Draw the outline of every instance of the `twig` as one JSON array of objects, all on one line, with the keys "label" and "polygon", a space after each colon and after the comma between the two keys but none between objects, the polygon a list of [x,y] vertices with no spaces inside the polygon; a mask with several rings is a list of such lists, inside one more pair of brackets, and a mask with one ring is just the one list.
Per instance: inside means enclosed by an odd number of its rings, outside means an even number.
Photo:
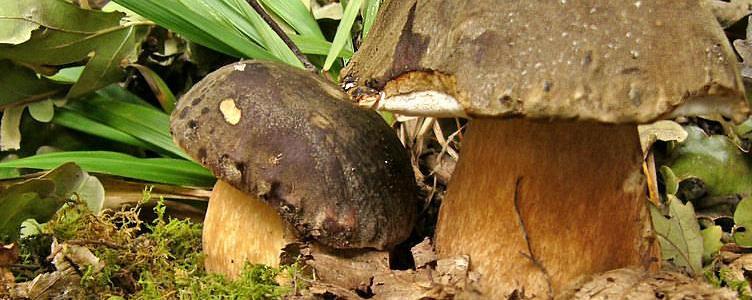
[{"label": "twig", "polygon": [[304,65],[305,69],[314,73],[318,73],[317,69],[291,40],[287,34],[283,30],[272,18],[260,5],[257,0],[247,0],[247,2],[262,18],[273,30],[283,41],[294,54],[301,62]]},{"label": "twig", "polygon": [[110,248],[117,249],[126,249],[127,247],[122,245],[116,244],[112,242],[104,240],[104,239],[95,240],[79,239],[72,239],[74,240],[70,240],[63,242],[65,243],[73,245],[81,246],[94,245],[101,245],[106,246]]},{"label": "twig", "polygon": [[36,269],[41,268],[41,265],[35,264],[10,264],[8,265],[0,265],[0,268],[6,268],[23,269],[27,269],[32,270]]},{"label": "twig", "polygon": [[553,300],[554,296],[551,277],[549,272],[535,254],[531,245],[528,233],[523,219],[520,211],[519,200],[519,193],[522,177],[518,177],[515,182],[514,199],[514,206],[520,227],[522,231],[525,242],[527,247],[528,253],[520,252],[522,256],[530,260],[533,265],[537,268],[540,269],[544,276],[547,284],[548,290],[548,298]]}]

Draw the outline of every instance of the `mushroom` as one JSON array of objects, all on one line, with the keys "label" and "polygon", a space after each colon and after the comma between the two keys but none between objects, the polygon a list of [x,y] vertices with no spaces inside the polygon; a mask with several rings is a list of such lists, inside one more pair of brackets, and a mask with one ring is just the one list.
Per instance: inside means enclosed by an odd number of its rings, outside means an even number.
[{"label": "mushroom", "polygon": [[646,207],[645,180],[641,174],[642,154],[636,125],[676,116],[719,113],[739,122],[749,112],[735,57],[718,23],[700,0],[623,1],[566,1],[466,0],[448,1],[386,0],[368,36],[343,73],[342,84],[353,97],[384,110],[411,115],[472,118],[461,146],[461,156],[440,210],[435,241],[439,258],[469,254],[471,269],[481,274],[481,290],[492,300],[513,294],[537,297],[552,297],[582,276],[627,266],[655,269],[659,266],[659,251]]},{"label": "mushroom", "polygon": [[203,243],[208,271],[236,276],[246,262],[278,266],[284,248],[292,243],[309,242],[314,244],[316,249],[365,249],[388,250],[409,237],[416,219],[417,203],[417,188],[408,156],[393,130],[372,110],[363,109],[342,100],[347,97],[336,85],[311,73],[278,63],[254,61],[242,61],[218,69],[196,84],[180,100],[172,116],[171,127],[174,139],[190,156],[212,171],[219,179],[212,192],[204,222]]}]

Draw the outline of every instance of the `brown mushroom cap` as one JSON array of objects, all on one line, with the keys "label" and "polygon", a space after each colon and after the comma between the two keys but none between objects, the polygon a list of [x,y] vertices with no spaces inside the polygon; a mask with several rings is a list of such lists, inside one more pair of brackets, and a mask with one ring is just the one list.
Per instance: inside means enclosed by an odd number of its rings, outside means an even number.
[{"label": "brown mushroom cap", "polygon": [[253,61],[244,61],[220,68],[195,85],[181,100],[172,116],[171,127],[175,141],[190,155],[213,172],[219,178],[245,193],[256,195],[271,206],[305,238],[310,237],[326,245],[338,248],[389,248],[408,238],[414,224],[417,206],[416,184],[408,156],[392,129],[375,112],[356,107],[342,100],[346,97],[335,85],[308,72],[277,63]]},{"label": "brown mushroom cap", "polygon": [[746,117],[748,109],[735,57],[717,21],[701,0],[617,1],[565,1],[469,0],[446,1],[386,0],[369,35],[343,74],[344,87],[367,88],[385,92],[380,108],[408,114],[483,117],[523,116],[527,117],[592,120],[611,123],[643,123],[670,116],[721,113],[738,121]]}]

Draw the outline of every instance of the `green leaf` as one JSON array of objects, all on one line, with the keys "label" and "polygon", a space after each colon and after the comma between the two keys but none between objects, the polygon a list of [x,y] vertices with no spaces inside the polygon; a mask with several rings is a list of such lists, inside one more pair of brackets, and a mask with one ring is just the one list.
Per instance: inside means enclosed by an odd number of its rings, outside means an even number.
[{"label": "green leaf", "polygon": [[102,184],[99,179],[84,172],[84,175],[80,185],[75,190],[77,195],[86,203],[89,210],[96,214],[100,213],[104,207],[105,197],[105,190]]},{"label": "green leaf", "polygon": [[141,105],[145,107],[150,108],[156,111],[160,111],[146,101],[142,99],[138,96],[130,92],[124,88],[116,84],[113,84],[109,86],[99,90],[95,93],[101,96],[106,98]]},{"label": "green leaf", "polygon": [[736,132],[739,136],[744,136],[746,137],[752,134],[752,118],[749,118],[742,123],[738,125],[734,128]]},{"label": "green leaf", "polygon": [[[14,178],[21,176],[20,172],[18,169],[14,168],[0,168],[0,180]],[[5,161],[9,161],[11,160],[18,159],[18,155],[14,154],[10,154],[0,159],[0,162]]]},{"label": "green leaf", "polygon": [[73,67],[60,69],[58,72],[51,76],[46,77],[54,81],[73,84],[79,80],[83,71],[85,67],[83,66],[79,66],[77,67]]},{"label": "green leaf", "polygon": [[61,200],[52,196],[54,189],[54,183],[48,180],[32,180],[21,184],[15,185],[5,190],[0,198],[0,211],[2,211],[0,219],[0,239],[10,242],[14,241],[18,239],[20,227],[21,223],[28,219],[40,220],[44,222],[49,219],[62,204]]},{"label": "green leaf", "polygon": [[[241,0],[172,0],[154,1],[132,0],[114,0],[119,4],[157,23],[162,26],[180,34],[188,40],[229,55],[241,58],[284,61],[295,65],[299,64],[290,51],[263,20]],[[311,27],[314,23],[300,20],[292,21],[288,19],[303,13],[296,3],[278,3],[273,0],[274,4],[270,6],[272,10],[292,7],[293,10],[278,13],[302,35],[290,34],[290,37],[303,53],[325,55],[329,52],[330,44],[320,36],[309,34],[307,32],[315,32],[317,27]],[[353,51],[341,51],[338,55],[342,57],[350,57]]]},{"label": "green leaf", "polygon": [[327,56],[322,70],[327,71],[329,70],[337,57],[339,57],[340,53],[345,47],[351,35],[350,32],[353,24],[363,2],[363,0],[351,0],[345,9],[343,17],[338,26],[332,46]]},{"label": "green leaf", "polygon": [[703,241],[693,207],[691,203],[683,204],[674,195],[668,195],[668,215],[665,217],[655,205],[650,204],[649,207],[655,231],[659,241],[663,258],[671,262],[676,266],[684,268],[692,274],[702,274]]},{"label": "green leaf", "polygon": [[[20,44],[30,39],[32,31],[40,27],[39,23],[34,19],[38,17],[38,13],[33,10],[33,7],[24,3],[27,1],[2,1],[0,4],[0,28],[0,44]],[[10,16],[25,16],[25,19],[17,18],[10,18]]]},{"label": "green leaf", "polygon": [[292,51],[263,19],[260,15],[253,10],[244,0],[222,0],[217,2],[223,4],[222,9],[217,10],[235,26],[240,30],[248,35],[248,37],[260,44],[265,46],[277,59],[292,66],[303,68],[302,62],[299,61]]},{"label": "green leaf", "polygon": [[323,34],[315,19],[311,13],[300,0],[262,0],[261,2],[275,14],[281,18],[301,35],[319,39],[326,41]]},{"label": "green leaf", "polygon": [[363,38],[367,37],[367,35],[371,28],[376,18],[382,0],[366,0],[365,8],[363,14]]},{"label": "green leaf", "polygon": [[[329,51],[332,46],[328,41],[322,40],[308,36],[303,36],[291,34],[289,36],[292,41],[298,46],[301,51],[306,54],[327,55]],[[354,52],[348,49],[343,49],[339,54],[340,57],[345,58],[351,58]]]},{"label": "green leaf", "polygon": [[395,124],[397,120],[393,113],[386,111],[377,111],[382,118],[389,126],[393,126]]},{"label": "green leaf", "polygon": [[167,113],[171,113],[174,109],[177,101],[176,98],[165,82],[155,72],[148,68],[148,67],[136,64],[131,64],[130,66],[138,70],[147,83],[154,94],[163,110]]},{"label": "green leaf", "polygon": [[44,226],[44,225],[41,224],[34,219],[28,219],[24,221],[21,223],[20,236],[21,239],[30,237],[31,236],[41,234]]},{"label": "green leaf", "polygon": [[54,116],[54,105],[52,99],[47,99],[41,101],[30,103],[27,107],[31,117],[40,122],[46,123],[51,121]]},{"label": "green leaf", "polygon": [[751,195],[752,191],[752,157],[740,151],[728,137],[721,135],[708,136],[700,128],[693,126],[684,127],[688,133],[687,140],[678,145],[670,155],[667,165],[673,172],[678,180],[682,181],[691,178],[698,178],[706,184],[709,196]]},{"label": "green leaf", "polygon": [[734,241],[739,245],[748,247],[752,246],[752,198],[746,198],[739,202],[733,216],[735,224],[733,234]]},{"label": "green leaf", "polygon": [[2,108],[19,103],[30,103],[36,101],[47,99],[51,97],[64,95],[67,92],[69,85],[60,84],[45,78],[39,78],[33,70],[14,64],[7,60],[0,59],[0,90],[0,108]]},{"label": "green leaf", "polygon": [[[147,24],[135,23],[120,25],[120,21],[124,14],[120,13],[109,13],[93,10],[85,10],[61,0],[37,0],[20,2],[35,10],[35,21],[45,27],[45,31],[35,31],[29,40],[17,45],[0,45],[0,59],[6,59],[43,69],[56,66],[85,63],[86,66],[79,80],[68,92],[68,97],[77,97],[120,80],[124,75],[121,65],[124,61],[134,60],[138,43],[144,36]],[[28,16],[2,14],[5,18],[26,21]]]},{"label": "green leaf", "polygon": [[719,252],[723,245],[721,239],[723,235],[723,229],[719,226],[715,225],[702,230],[701,233],[703,240],[703,261],[709,261]]},{"label": "green leaf", "polygon": [[145,142],[131,135],[89,118],[74,111],[64,108],[57,108],[55,115],[52,121],[53,123],[75,130],[117,142],[159,152],[159,148]]},{"label": "green leaf", "polygon": [[191,159],[187,154],[174,144],[169,131],[170,124],[169,115],[153,108],[138,104],[119,101],[106,97],[103,94],[97,93],[83,100],[71,103],[65,107],[84,115],[124,133],[128,134],[175,156],[187,159]]},{"label": "green leaf", "polygon": [[69,152],[59,152],[43,154],[0,163],[0,168],[12,167],[17,168],[51,169],[68,162],[74,162],[88,172],[100,173],[153,182],[178,185],[205,187],[211,186],[215,180],[210,171],[195,163],[187,160],[166,158],[138,158],[117,152],[97,151],[73,151]]},{"label": "green leaf", "polygon": [[[231,56],[271,60],[275,60],[274,56],[256,43],[252,42],[226,20],[221,19],[213,7],[217,5],[217,0],[204,3],[199,3],[187,1],[170,0],[154,1],[132,0],[114,0],[115,2],[160,25],[182,35],[187,39]],[[185,3],[195,3],[193,8]]]},{"label": "green leaf", "polygon": [[671,169],[667,166],[661,166],[659,170],[661,174],[667,194],[675,195],[678,191],[679,187],[679,181],[676,176]]},{"label": "green leaf", "polygon": [[87,175],[76,164],[64,164],[38,178],[28,180],[8,187],[0,196],[0,238],[8,238],[14,242],[19,236],[21,224],[28,219],[33,219],[39,223],[47,222],[63,204],[71,193],[79,191]]}]

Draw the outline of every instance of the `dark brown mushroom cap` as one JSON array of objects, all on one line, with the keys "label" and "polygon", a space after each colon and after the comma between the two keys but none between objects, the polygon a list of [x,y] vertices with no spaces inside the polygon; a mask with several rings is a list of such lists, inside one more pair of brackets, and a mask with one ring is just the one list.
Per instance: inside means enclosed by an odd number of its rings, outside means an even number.
[{"label": "dark brown mushroom cap", "polygon": [[311,73],[277,63],[253,61],[245,61],[220,68],[195,85],[180,101],[172,116],[171,127],[174,139],[187,153],[209,169],[220,179],[247,193],[257,195],[271,206],[304,237],[310,237],[335,248],[389,248],[409,237],[416,218],[417,204],[417,189],[409,158],[393,130],[373,111],[359,108],[343,100],[346,96],[333,84]]},{"label": "dark brown mushroom cap", "polygon": [[[483,117],[521,116],[535,118],[582,119],[613,123],[643,123],[666,117],[719,112],[738,121],[746,117],[749,109],[744,94],[735,56],[714,17],[701,0],[608,1],[592,0],[579,1],[459,0],[387,0],[364,43],[343,73],[343,82],[348,89],[383,91],[386,97],[379,104],[381,108],[408,114]],[[418,94],[428,90],[442,92],[446,97]]]}]

